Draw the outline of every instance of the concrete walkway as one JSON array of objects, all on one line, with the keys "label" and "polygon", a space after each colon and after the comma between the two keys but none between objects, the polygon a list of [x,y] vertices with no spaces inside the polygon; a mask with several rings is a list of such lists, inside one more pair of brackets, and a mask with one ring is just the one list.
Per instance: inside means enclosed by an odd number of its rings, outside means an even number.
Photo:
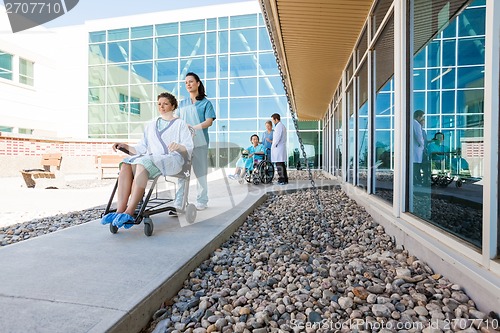
[{"label": "concrete walkway", "polygon": [[[204,260],[242,224],[249,212],[265,200],[267,192],[281,193],[309,187],[309,181],[295,181],[285,186],[240,184],[228,181],[223,169],[209,181],[211,199],[207,210],[199,212],[194,224],[188,225],[181,215],[177,218],[162,214],[153,216],[154,232],[151,237],[145,237],[142,224],[127,230],[120,229],[117,234],[111,234],[108,227],[101,225],[98,220],[0,248],[0,331],[4,333],[33,332],[61,333],[96,332],[137,332],[146,326],[152,315],[164,301],[177,293],[187,275]],[[332,180],[323,181],[315,180],[317,187],[332,186],[336,182]],[[191,190],[190,198],[195,196],[195,191]]]}]

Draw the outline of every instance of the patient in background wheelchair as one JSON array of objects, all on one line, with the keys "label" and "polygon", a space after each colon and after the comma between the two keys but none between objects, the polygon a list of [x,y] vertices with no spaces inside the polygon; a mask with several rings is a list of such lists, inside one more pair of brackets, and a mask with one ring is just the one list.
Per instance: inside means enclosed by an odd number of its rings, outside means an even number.
[{"label": "patient in background wheelchair", "polygon": [[119,228],[123,226],[128,229],[133,225],[135,209],[144,195],[148,179],[153,179],[160,175],[175,175],[181,171],[186,159],[190,159],[193,148],[193,142],[191,133],[187,125],[182,119],[174,118],[173,111],[177,108],[178,104],[174,95],[165,92],[158,95],[158,109],[160,116],[146,127],[143,138],[137,145],[131,146],[125,143],[113,143],[113,151],[121,150],[133,156],[126,157],[120,165],[120,171],[118,179],[117,200],[117,207],[116,212],[109,213],[103,216],[101,223],[106,224],[110,223]]},{"label": "patient in background wheelchair", "polygon": [[242,169],[241,178],[245,177],[246,173],[253,171],[255,166],[264,159],[264,149],[263,145],[259,143],[260,140],[258,134],[253,134],[250,139],[252,145],[246,149],[248,155],[244,160],[245,164]]}]

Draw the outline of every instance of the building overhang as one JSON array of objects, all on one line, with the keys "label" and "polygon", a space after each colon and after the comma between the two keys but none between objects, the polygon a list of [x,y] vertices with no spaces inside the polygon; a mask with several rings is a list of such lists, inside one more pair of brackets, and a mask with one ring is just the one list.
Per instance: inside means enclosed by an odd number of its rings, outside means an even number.
[{"label": "building overhang", "polygon": [[300,120],[321,120],[327,111],[333,95],[342,77],[343,70],[355,46],[374,0],[259,0],[265,18],[269,19],[270,34],[277,51],[280,65],[283,72],[286,86],[290,99],[291,106]]}]

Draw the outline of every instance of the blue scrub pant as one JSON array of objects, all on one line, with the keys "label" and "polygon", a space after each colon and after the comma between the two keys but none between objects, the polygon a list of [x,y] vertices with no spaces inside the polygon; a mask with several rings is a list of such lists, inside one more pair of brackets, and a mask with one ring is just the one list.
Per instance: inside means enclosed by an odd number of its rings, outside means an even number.
[{"label": "blue scrub pant", "polygon": [[[197,180],[197,203],[202,204],[208,204],[208,185],[207,181],[208,165],[208,145],[201,146],[193,148],[192,159],[192,167],[193,171],[196,176]],[[175,203],[176,206],[182,206],[182,197],[183,199],[186,183],[186,179],[178,179],[178,190],[176,194],[176,198]]]}]

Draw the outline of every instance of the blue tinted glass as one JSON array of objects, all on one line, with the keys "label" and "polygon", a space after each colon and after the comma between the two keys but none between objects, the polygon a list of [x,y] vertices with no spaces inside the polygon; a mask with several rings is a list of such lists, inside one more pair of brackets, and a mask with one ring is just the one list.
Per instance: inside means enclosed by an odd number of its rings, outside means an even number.
[{"label": "blue tinted glass", "polygon": [[260,29],[259,27],[259,50],[263,51],[268,50],[272,50],[272,44],[271,44],[269,35],[267,30],[265,27],[261,27]]},{"label": "blue tinted glass", "polygon": [[146,60],[151,60],[153,57],[153,40],[154,39],[150,38],[148,39],[132,40],[131,43],[131,60],[133,61]]},{"label": "blue tinted glass", "polygon": [[[148,62],[144,63],[132,63],[131,66],[131,82],[139,82],[144,83],[145,81],[148,82],[152,82],[153,80],[153,69],[152,62]],[[140,76],[135,78],[134,78],[134,75]]]},{"label": "blue tinted glass", "polygon": [[229,103],[227,98],[223,98],[225,99],[219,99],[218,101],[217,114],[217,118],[220,119],[227,119],[228,117],[228,105]]},{"label": "blue tinted glass", "polygon": [[445,69],[442,76],[442,88],[445,89],[454,89],[455,87],[455,69],[450,67],[446,69]]},{"label": "blue tinted glass", "polygon": [[425,93],[423,92],[413,93],[414,99],[414,108],[415,110],[422,109],[420,110],[425,110]]},{"label": "blue tinted glass", "polygon": [[413,78],[414,86],[414,90],[425,90],[425,70],[414,70]]},{"label": "blue tinted glass", "polygon": [[217,23],[216,18],[209,18],[211,19],[207,19],[207,30],[217,30]]},{"label": "blue tinted glass", "polygon": [[455,121],[455,116],[453,115],[449,116],[442,116],[442,127],[445,128],[453,128],[456,126]]},{"label": "blue tinted glass", "polygon": [[257,96],[257,78],[234,78],[230,80],[230,96],[232,97]]},{"label": "blue tinted glass", "polygon": [[[256,119],[251,119],[253,120],[246,119],[248,120],[231,120],[229,121],[230,131],[244,131],[242,130],[248,131],[250,130],[251,132],[243,135],[243,137],[246,137],[246,144],[244,141],[243,146],[245,149],[251,145],[250,140],[251,135],[255,133],[257,130],[258,125]],[[233,138],[232,134],[230,138]],[[233,142],[232,139],[231,142]]]},{"label": "blue tinted glass", "polygon": [[228,97],[228,91],[229,87],[228,80],[226,79],[220,79],[218,80],[219,88],[219,97]]},{"label": "blue tinted glass", "polygon": [[180,23],[181,27],[181,33],[187,33],[205,31],[205,20],[203,19],[201,20],[185,21]]},{"label": "blue tinted glass", "polygon": [[391,117],[389,117],[379,116],[375,118],[375,125],[377,129],[391,129]]},{"label": "blue tinted glass", "polygon": [[[216,96],[216,80],[205,80],[204,84],[206,93],[209,98],[212,98]],[[215,103],[211,103],[214,105],[215,105]]]},{"label": "blue tinted glass", "polygon": [[216,57],[214,56],[210,57],[207,57],[206,60],[206,77],[209,78],[215,78],[217,73],[216,64]]},{"label": "blue tinted glass", "polygon": [[234,16],[230,17],[230,24],[231,28],[235,28],[252,27],[257,26],[257,15],[255,14],[250,14],[246,15]]},{"label": "blue tinted glass", "polygon": [[486,4],[486,0],[476,0],[472,2],[470,6],[485,6]]},{"label": "blue tinted glass", "polygon": [[219,76],[222,77],[227,77],[228,75],[228,68],[229,64],[228,60],[228,56],[220,56],[218,57],[219,61]]},{"label": "blue tinted glass", "polygon": [[210,32],[206,34],[207,42],[207,54],[213,54],[217,53],[217,42],[216,38],[217,34],[216,32]]},{"label": "blue tinted glass", "polygon": [[440,86],[441,76],[441,69],[431,69],[427,70],[427,89],[432,90],[438,89]]},{"label": "blue tinted glass", "polygon": [[106,32],[104,31],[101,31],[97,32],[90,32],[89,35],[89,42],[92,43],[100,42],[104,42],[106,38]]},{"label": "blue tinted glass", "polygon": [[414,56],[414,68],[424,68],[425,66],[425,60],[426,50],[424,47],[418,54]]},{"label": "blue tinted glass", "polygon": [[129,31],[128,27],[123,29],[109,30],[108,33],[108,41],[120,40],[129,38]]},{"label": "blue tinted glass", "polygon": [[218,19],[219,25],[219,29],[228,29],[228,17],[219,17]]},{"label": "blue tinted glass", "polygon": [[390,94],[382,93],[384,94],[378,93],[376,99],[376,107],[375,111],[376,115],[389,115],[391,104]]},{"label": "blue tinted glass", "polygon": [[176,36],[172,36],[170,37],[166,37],[158,38],[156,39],[157,47],[157,57],[161,59],[162,58],[170,58],[177,57],[178,55],[178,37]]},{"label": "blue tinted glass", "polygon": [[272,76],[274,77],[269,77],[259,78],[259,95],[263,96],[268,95],[282,95],[284,94],[284,90],[282,82],[281,77],[277,76]]},{"label": "blue tinted glass", "polygon": [[261,53],[260,55],[259,53],[260,74],[263,75],[280,75],[277,64],[276,59],[273,53]]},{"label": "blue tinted glass", "polygon": [[189,58],[187,59],[181,59],[180,64],[181,65],[180,69],[180,73],[185,73],[192,72],[196,73],[203,79],[205,71],[204,60],[204,58]]},{"label": "blue tinted glass", "polygon": [[440,123],[440,117],[438,116],[427,116],[426,119],[426,124],[427,128],[441,128]]},{"label": "blue tinted glass", "polygon": [[460,39],[458,42],[458,65],[479,65],[484,64],[485,38],[472,38],[470,39]]},{"label": "blue tinted glass", "polygon": [[443,38],[452,38],[456,36],[456,30],[457,20],[453,20],[453,21],[449,23],[449,24],[443,31]]},{"label": "blue tinted glass", "polygon": [[[89,47],[89,63],[90,65],[95,64],[103,64],[105,63],[106,53],[106,44],[102,43],[103,44],[90,44]],[[0,68],[5,68],[2,64],[2,55],[0,55]]]},{"label": "blue tinted glass", "polygon": [[[235,122],[234,127],[233,127],[232,121],[230,126],[231,132],[231,133],[229,133],[229,142],[238,146],[242,148],[247,148],[251,145],[250,140],[251,135],[255,133],[255,129],[251,129],[250,131],[242,132],[232,132],[236,130],[242,126],[240,125],[244,125],[245,121],[239,121]],[[242,128],[243,130],[247,130],[250,128],[246,128]]]},{"label": "blue tinted glass", "polygon": [[186,56],[203,55],[205,52],[205,34],[191,34],[189,35],[182,35],[180,42],[181,46],[181,50],[180,55],[182,56]]},{"label": "blue tinted glass", "polygon": [[227,53],[228,51],[228,31],[222,31],[218,33],[219,37],[219,53]]},{"label": "blue tinted glass", "polygon": [[135,27],[131,28],[131,38],[135,38],[152,37],[153,35],[153,26],[151,25],[149,26]]},{"label": "blue tinted glass", "polygon": [[257,98],[230,98],[230,119],[239,118],[251,118],[253,119],[257,117]]},{"label": "blue tinted glass", "polygon": [[457,84],[457,88],[480,88],[484,87],[484,66],[476,66],[473,67],[458,68],[457,78],[458,80]]},{"label": "blue tinted glass", "polygon": [[262,15],[261,13],[258,13],[258,23],[260,26],[264,26],[266,25]]},{"label": "blue tinted glass", "polygon": [[177,95],[178,91],[179,91],[178,84],[177,82],[166,82],[162,83],[159,83],[158,86],[158,93],[165,91],[170,92],[175,95]]},{"label": "blue tinted glass", "polygon": [[457,113],[480,113],[484,112],[484,104],[480,102],[484,100],[484,94],[482,89],[475,90],[457,90]]},{"label": "blue tinted glass", "polygon": [[110,85],[119,85],[128,84],[128,76],[129,68],[128,64],[122,64],[118,65],[108,65],[107,68],[107,84]]},{"label": "blue tinted glass", "polygon": [[442,96],[442,113],[446,113],[450,114],[455,112],[455,91],[443,91]]},{"label": "blue tinted glass", "polygon": [[177,34],[178,32],[178,24],[177,22],[175,23],[171,23],[156,25],[156,35],[159,36],[166,35]]},{"label": "blue tinted glass", "polygon": [[257,51],[257,31],[256,27],[251,29],[231,30],[230,33],[230,42],[231,52],[242,52]]},{"label": "blue tinted glass", "polygon": [[459,36],[476,36],[485,34],[485,7],[481,8],[474,8],[466,9],[459,17],[460,22],[458,26],[459,26]]},{"label": "blue tinted glass", "polygon": [[178,79],[178,64],[177,60],[171,60],[167,61],[157,61],[156,64],[156,81],[160,82],[167,81],[177,81]]},{"label": "blue tinted glass", "polygon": [[443,66],[454,66],[456,57],[455,52],[455,47],[456,45],[455,40],[445,40],[447,41],[443,41]]},{"label": "blue tinted glass", "polygon": [[122,41],[124,42],[119,42],[109,43],[108,46],[108,61],[111,62],[125,62],[129,60],[129,45],[128,41]]},{"label": "blue tinted glass", "polygon": [[433,41],[427,46],[428,50],[428,66],[431,67],[435,67],[440,66],[440,42],[439,40],[437,41]]},{"label": "blue tinted glass", "polygon": [[244,55],[230,55],[230,76],[232,77],[253,76],[257,76],[256,55],[252,54]]},{"label": "blue tinted glass", "polygon": [[263,118],[269,117],[274,113],[278,113],[282,115],[287,114],[288,106],[286,97],[263,97],[259,99],[259,116]]},{"label": "blue tinted glass", "polygon": [[427,114],[438,114],[440,110],[440,93],[438,92],[428,92],[427,97]]}]

